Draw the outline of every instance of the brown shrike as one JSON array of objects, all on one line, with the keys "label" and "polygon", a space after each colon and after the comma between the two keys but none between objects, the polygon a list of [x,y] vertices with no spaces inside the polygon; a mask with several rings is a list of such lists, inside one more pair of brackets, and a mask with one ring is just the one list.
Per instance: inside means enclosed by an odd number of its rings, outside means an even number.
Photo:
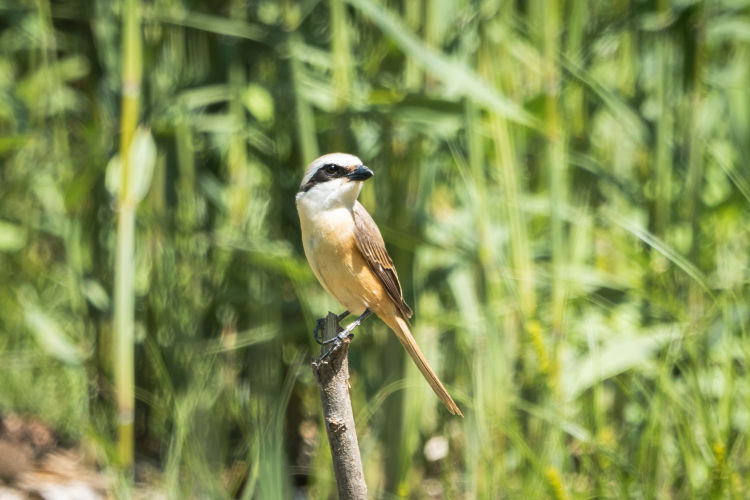
[{"label": "brown shrike", "polygon": [[452,414],[463,415],[425,358],[410,331],[407,321],[412,315],[410,307],[406,304],[394,265],[387,251],[379,229],[370,215],[357,200],[363,182],[375,174],[355,156],[342,153],[326,154],[315,160],[308,166],[296,197],[305,254],[314,274],[325,290],[347,309],[342,318],[350,312],[360,316],[338,336],[343,339],[356,326],[373,312],[395,332],[402,344],[434,391]]}]

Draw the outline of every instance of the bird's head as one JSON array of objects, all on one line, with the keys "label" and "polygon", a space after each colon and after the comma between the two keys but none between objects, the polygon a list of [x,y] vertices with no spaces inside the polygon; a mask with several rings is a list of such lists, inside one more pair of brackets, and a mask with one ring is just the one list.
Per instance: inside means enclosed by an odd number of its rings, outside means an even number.
[{"label": "bird's head", "polygon": [[353,155],[342,153],[331,153],[318,158],[309,165],[302,180],[296,197],[298,202],[303,200],[315,205],[320,209],[331,208],[337,206],[352,206],[359,195],[363,182],[374,175],[373,171],[362,164],[361,160]]}]

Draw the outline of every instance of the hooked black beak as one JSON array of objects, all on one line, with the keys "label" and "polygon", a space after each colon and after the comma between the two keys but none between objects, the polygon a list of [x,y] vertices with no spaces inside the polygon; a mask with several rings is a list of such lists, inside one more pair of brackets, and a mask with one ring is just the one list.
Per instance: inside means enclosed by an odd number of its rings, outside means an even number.
[{"label": "hooked black beak", "polygon": [[349,173],[346,177],[354,181],[363,181],[370,178],[370,177],[374,176],[374,172],[367,167],[363,165],[359,165],[356,169]]}]

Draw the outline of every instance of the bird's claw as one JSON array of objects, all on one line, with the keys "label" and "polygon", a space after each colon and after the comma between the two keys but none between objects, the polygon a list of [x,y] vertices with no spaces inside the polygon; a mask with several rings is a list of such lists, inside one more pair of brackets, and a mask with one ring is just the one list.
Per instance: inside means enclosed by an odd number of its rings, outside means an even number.
[{"label": "bird's claw", "polygon": [[[325,319],[323,318],[318,319],[313,334],[316,342],[320,345],[324,345],[333,344],[331,348],[323,354],[321,355],[319,359],[326,359],[341,348],[345,340],[351,341],[354,337],[352,330],[358,326],[365,319],[373,313],[367,309],[363,314],[334,337],[326,340],[320,340],[319,336],[320,330],[324,328],[325,323]],[[337,321],[340,321],[349,315],[349,311],[346,311],[337,317]]]},{"label": "bird's claw", "polygon": [[[315,340],[319,345],[323,345],[335,341],[335,339],[331,339],[324,341],[320,341],[320,332],[324,327],[325,322],[325,318],[318,318],[316,322],[316,326],[313,331],[313,335]],[[351,313],[347,310],[336,317],[339,322]]]},{"label": "bird's claw", "polygon": [[320,341],[319,336],[320,330],[324,328],[324,323],[325,319],[323,318],[318,318],[316,322],[316,326],[313,331],[313,335],[316,342],[320,345],[324,345],[327,341]]},{"label": "bird's claw", "polygon": [[329,357],[340,349],[344,345],[344,340],[350,340],[354,338],[354,334],[350,333],[350,331],[347,327],[347,330],[345,330],[340,333],[335,337],[322,342],[321,345],[326,344],[333,343],[333,345],[330,349],[320,356],[321,360],[325,359]]}]

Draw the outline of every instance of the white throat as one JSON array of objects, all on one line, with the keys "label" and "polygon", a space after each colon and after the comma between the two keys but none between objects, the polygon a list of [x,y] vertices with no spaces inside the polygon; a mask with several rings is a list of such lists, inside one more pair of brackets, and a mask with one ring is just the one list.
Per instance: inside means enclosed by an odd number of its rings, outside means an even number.
[{"label": "white throat", "polygon": [[351,210],[362,188],[362,181],[352,181],[345,178],[341,178],[315,185],[307,191],[302,191],[296,194],[296,203],[299,211],[309,217],[312,217],[321,212],[341,208],[346,208]]}]

